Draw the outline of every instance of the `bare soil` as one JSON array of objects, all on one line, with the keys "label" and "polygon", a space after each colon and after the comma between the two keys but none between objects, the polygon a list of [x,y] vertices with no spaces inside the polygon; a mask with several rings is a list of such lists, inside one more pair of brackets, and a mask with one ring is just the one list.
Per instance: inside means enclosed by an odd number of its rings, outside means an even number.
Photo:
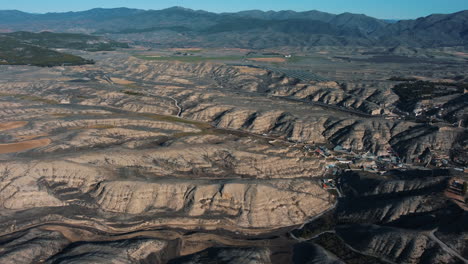
[{"label": "bare soil", "polygon": [[273,62],[277,63],[284,62],[287,60],[285,58],[275,57],[271,58],[249,58],[249,60],[261,62]]},{"label": "bare soil", "polygon": [[43,138],[45,139],[41,139],[12,143],[4,144],[0,144],[0,154],[2,154],[18,152],[35,148],[40,147],[46,146],[50,144],[51,140],[47,138]]},{"label": "bare soil", "polygon": [[14,121],[12,122],[0,123],[0,131],[4,131],[13,129],[18,128],[25,126],[28,122],[24,121]]}]

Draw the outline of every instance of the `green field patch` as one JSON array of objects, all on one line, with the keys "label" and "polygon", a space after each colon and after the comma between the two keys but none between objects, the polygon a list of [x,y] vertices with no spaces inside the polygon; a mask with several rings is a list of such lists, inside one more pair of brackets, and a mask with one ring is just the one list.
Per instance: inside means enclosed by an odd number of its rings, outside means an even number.
[{"label": "green field patch", "polygon": [[145,96],[145,94],[138,92],[128,90],[125,90],[121,92],[128,95],[139,96]]},{"label": "green field patch", "polygon": [[290,63],[294,63],[301,62],[305,60],[310,58],[311,57],[297,56],[293,56],[289,58],[288,57],[286,61]]},{"label": "green field patch", "polygon": [[143,88],[139,85],[134,83],[131,83],[127,84],[121,84],[122,86],[134,89],[139,89]]}]

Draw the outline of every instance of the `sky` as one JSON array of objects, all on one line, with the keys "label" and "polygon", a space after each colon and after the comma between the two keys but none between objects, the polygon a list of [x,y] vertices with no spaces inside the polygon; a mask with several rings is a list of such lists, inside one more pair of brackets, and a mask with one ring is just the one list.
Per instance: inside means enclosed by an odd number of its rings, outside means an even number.
[{"label": "sky", "polygon": [[34,13],[81,11],[99,7],[104,8],[126,7],[133,8],[158,10],[174,6],[179,6],[199,10],[199,9],[214,12],[233,12],[245,10],[259,9],[264,11],[271,10],[293,10],[297,11],[316,10],[337,14],[345,12],[364,14],[377,18],[388,19],[411,19],[435,13],[439,13],[446,14],[468,9],[468,0],[232,0],[228,1],[224,0],[80,0],[76,1],[58,0],[0,0],[0,10],[10,10],[14,9]]}]

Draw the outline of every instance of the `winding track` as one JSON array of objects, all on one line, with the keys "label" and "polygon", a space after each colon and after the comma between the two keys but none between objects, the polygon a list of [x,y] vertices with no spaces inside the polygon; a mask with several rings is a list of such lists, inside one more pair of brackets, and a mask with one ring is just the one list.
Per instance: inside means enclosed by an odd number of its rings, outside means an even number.
[{"label": "winding track", "polygon": [[455,256],[465,263],[468,263],[468,260],[456,251],[450,247],[438,238],[435,236],[435,232],[438,230],[437,228],[433,230],[428,234],[428,237],[438,244],[444,251],[453,256]]}]

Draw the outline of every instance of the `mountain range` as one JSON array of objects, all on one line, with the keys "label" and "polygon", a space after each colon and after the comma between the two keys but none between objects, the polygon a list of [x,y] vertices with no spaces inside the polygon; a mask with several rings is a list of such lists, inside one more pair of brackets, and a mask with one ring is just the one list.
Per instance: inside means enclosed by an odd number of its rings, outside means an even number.
[{"label": "mountain range", "polygon": [[345,13],[337,15],[313,10],[304,12],[286,11],[267,11],[253,10],[234,13],[214,13],[177,7],[160,10],[144,10],[124,8],[106,9],[99,8],[80,12],[33,14],[14,10],[0,11],[0,32],[27,31],[37,32],[44,31],[103,34],[112,37],[122,39],[122,35],[132,34],[135,38],[160,43],[162,34],[166,44],[182,41],[187,45],[245,47],[254,48],[263,48],[285,46],[346,46],[350,45],[361,46],[392,46],[401,45],[417,47],[468,46],[468,10],[450,14],[435,14],[413,20],[392,21],[379,19],[360,14]]}]

